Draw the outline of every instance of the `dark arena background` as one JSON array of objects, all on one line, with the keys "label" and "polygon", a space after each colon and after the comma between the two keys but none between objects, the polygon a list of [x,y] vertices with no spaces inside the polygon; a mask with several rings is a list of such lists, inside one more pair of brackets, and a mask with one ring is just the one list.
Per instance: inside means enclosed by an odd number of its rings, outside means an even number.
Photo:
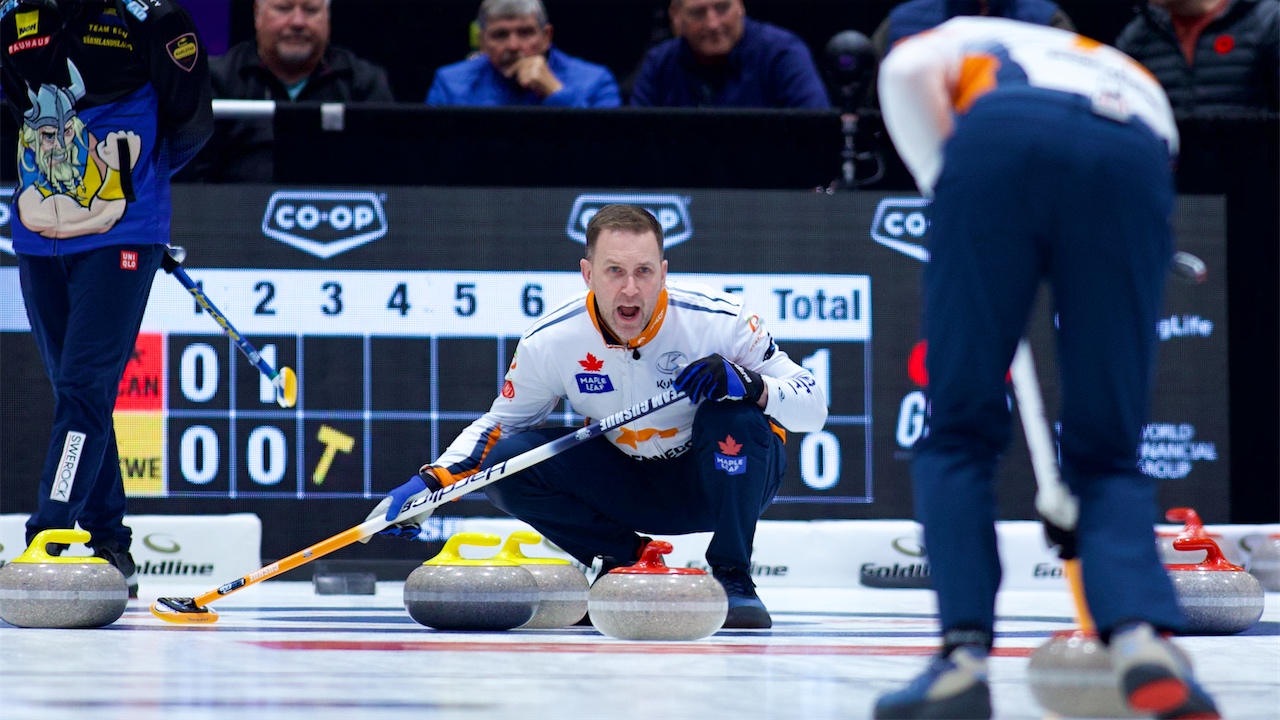
[{"label": "dark arena background", "polygon": [[[302,383],[297,408],[279,409],[256,371],[171,277],[158,276],[136,353],[122,382],[116,424],[132,514],[256,513],[263,520],[262,558],[275,559],[359,522],[382,495],[428,461],[493,400],[522,330],[583,286],[577,271],[586,219],[603,203],[636,202],[652,210],[665,227],[671,272],[744,296],[789,354],[814,372],[830,393],[830,419],[824,431],[789,438],[787,480],[766,519],[879,519],[912,517],[908,464],[923,415],[918,340],[920,267],[928,246],[928,212],[889,144],[874,109],[860,113],[857,136],[859,188],[839,187],[842,138],[840,111],[429,109],[421,105],[434,68],[465,56],[474,0],[333,0],[334,41],[388,67],[400,105],[346,106],[337,125],[314,104],[276,110],[276,176],[256,185],[179,185],[174,188],[173,242],[188,248],[187,269],[209,296],[273,363],[294,367]],[[1162,481],[1160,507],[1193,506],[1208,523],[1280,521],[1280,384],[1277,203],[1280,126],[1274,114],[1242,117],[1179,117],[1185,152],[1178,171],[1177,245],[1205,260],[1209,278],[1198,286],[1170,279],[1163,317],[1156,391],[1138,465]],[[9,189],[0,196],[0,502],[0,514],[31,512],[52,415],[52,398],[27,326],[7,233]],[[559,48],[610,66],[624,86],[648,44],[659,2],[546,0]],[[818,54],[832,33],[848,28],[870,34],[894,2],[865,0],[750,0],[747,12],[797,31]],[[1032,519],[1034,481],[1015,417],[1015,435],[998,483],[1002,519]],[[1130,3],[1060,2],[1082,33],[1110,42],[1131,15]],[[1030,332],[1051,417],[1056,405],[1051,300],[1045,295]],[[251,2],[209,4],[211,47],[252,37]],[[370,561],[424,556],[423,548],[373,542],[344,551],[343,557]],[[441,517],[497,514],[478,492],[440,510]],[[2,158],[12,158],[14,118],[4,114]],[[583,419],[562,406],[550,421],[577,425]],[[14,167],[0,163],[8,189]]]}]

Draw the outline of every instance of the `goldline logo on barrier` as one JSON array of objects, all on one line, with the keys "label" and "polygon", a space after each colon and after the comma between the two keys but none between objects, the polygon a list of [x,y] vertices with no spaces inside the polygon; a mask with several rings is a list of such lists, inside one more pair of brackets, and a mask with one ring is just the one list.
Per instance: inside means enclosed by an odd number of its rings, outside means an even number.
[{"label": "goldline logo on barrier", "polygon": [[896,538],[892,541],[891,546],[900,553],[909,557],[921,558],[926,557],[926,552],[922,543],[918,539],[912,538],[905,537],[901,538]]},{"label": "goldline logo on barrier", "polygon": [[266,236],[322,259],[329,259],[339,254],[382,238],[388,233],[388,226],[383,205],[384,196],[372,192],[278,191],[272,194],[263,217],[262,230]]},{"label": "goldline logo on barrier", "polygon": [[144,537],[143,542],[144,546],[149,549],[158,553],[167,554],[175,554],[181,551],[181,546],[173,536],[163,533],[152,533]]},{"label": "goldline logo on barrier", "polygon": [[641,206],[656,217],[663,230],[665,249],[687,241],[692,237],[693,229],[689,211],[690,197],[674,195],[650,194],[583,194],[576,198],[568,220],[567,233],[570,238],[580,243],[586,244],[586,231],[588,223],[601,208],[610,204],[629,204]]},{"label": "goldline logo on barrier", "polygon": [[873,219],[870,235],[878,243],[923,262],[929,262],[929,251],[926,246],[929,222],[926,210],[930,203],[927,199],[916,197],[912,198],[885,198],[879,202]]}]

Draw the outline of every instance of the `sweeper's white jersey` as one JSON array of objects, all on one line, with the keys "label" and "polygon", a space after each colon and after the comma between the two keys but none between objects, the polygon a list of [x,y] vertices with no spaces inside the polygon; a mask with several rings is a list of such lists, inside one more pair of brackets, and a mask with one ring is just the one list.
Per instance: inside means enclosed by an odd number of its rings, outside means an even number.
[{"label": "sweeper's white jersey", "polygon": [[[567,399],[576,413],[598,420],[666,391],[685,365],[715,352],[760,374],[768,389],[766,415],[787,431],[810,432],[822,428],[828,410],[825,395],[811,374],[777,346],[759,318],[745,311],[739,298],[697,284],[669,281],[645,330],[626,346],[608,343],[601,330],[593,295],[586,291],[551,312],[526,332],[518,345],[501,391],[488,412],[465,429],[432,465],[438,474],[463,477],[476,471],[485,455],[499,439],[539,426],[563,398]],[[678,456],[690,448],[696,405],[683,400],[609,433],[606,438],[622,451],[638,460],[656,460]]]},{"label": "sweeper's white jersey", "polygon": [[1121,122],[1140,120],[1166,141],[1171,154],[1177,154],[1178,134],[1168,101],[1160,84],[1145,68],[1122,52],[1085,37],[1064,30],[1000,18],[961,17],[900,41],[890,52],[879,69],[878,88],[884,121],[897,151],[924,194],[930,194],[942,168],[944,144],[953,132],[955,115],[965,113],[977,99],[989,93],[1035,89],[1073,94],[1089,99],[1095,112]]}]

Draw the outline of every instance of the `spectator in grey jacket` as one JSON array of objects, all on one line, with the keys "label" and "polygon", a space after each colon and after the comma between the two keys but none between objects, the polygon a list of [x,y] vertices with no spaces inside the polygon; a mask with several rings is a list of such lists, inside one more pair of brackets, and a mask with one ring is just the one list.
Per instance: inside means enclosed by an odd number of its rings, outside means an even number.
[{"label": "spectator in grey jacket", "polygon": [[1167,93],[1173,109],[1178,112],[1219,113],[1246,110],[1280,111],[1280,0],[1150,0],[1118,36],[1116,47],[1145,65],[1158,79]]}]

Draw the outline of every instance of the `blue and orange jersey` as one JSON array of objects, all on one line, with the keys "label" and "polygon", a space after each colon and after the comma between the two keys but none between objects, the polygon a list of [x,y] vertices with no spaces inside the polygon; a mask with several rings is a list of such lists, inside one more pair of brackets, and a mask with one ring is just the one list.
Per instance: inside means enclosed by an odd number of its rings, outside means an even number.
[{"label": "blue and orange jersey", "polygon": [[878,85],[884,121],[897,150],[923,193],[930,194],[943,166],[943,146],[954,130],[956,116],[966,113],[985,96],[1003,92],[1064,93],[1088,99],[1096,113],[1120,122],[1141,121],[1166,142],[1172,156],[1178,151],[1178,133],[1166,95],[1157,80],[1139,63],[1116,49],[1068,31],[999,18],[962,17],[901,41],[887,56],[880,69]]}]

